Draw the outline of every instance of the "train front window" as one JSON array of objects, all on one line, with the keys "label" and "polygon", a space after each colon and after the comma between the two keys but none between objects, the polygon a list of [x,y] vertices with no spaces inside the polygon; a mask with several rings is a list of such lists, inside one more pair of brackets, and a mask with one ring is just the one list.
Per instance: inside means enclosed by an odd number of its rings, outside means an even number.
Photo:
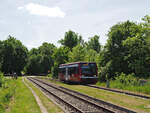
[{"label": "train front window", "polygon": [[85,75],[89,74],[87,75],[96,75],[96,64],[92,63],[94,64],[90,63],[92,64],[81,64],[81,69],[83,76],[85,73]]}]

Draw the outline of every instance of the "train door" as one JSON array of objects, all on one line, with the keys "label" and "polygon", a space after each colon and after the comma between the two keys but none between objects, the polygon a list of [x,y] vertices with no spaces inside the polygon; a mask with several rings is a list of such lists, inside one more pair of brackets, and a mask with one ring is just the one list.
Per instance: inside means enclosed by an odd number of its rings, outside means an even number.
[{"label": "train door", "polygon": [[68,69],[69,68],[66,68],[65,79],[67,82],[69,80]]}]

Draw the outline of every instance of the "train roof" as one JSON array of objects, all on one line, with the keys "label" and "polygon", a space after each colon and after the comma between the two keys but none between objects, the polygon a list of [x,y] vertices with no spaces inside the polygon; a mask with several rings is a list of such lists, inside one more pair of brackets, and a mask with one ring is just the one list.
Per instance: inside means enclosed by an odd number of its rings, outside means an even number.
[{"label": "train roof", "polygon": [[73,63],[61,64],[59,65],[62,66],[77,64],[88,63],[97,63],[95,62],[71,62]]}]

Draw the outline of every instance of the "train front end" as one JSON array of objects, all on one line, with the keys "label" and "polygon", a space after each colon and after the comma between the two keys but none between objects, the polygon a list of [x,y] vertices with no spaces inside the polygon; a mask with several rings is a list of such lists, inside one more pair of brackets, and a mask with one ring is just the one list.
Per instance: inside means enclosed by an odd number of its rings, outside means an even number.
[{"label": "train front end", "polygon": [[81,77],[80,75],[81,81],[81,83],[88,83],[95,84],[98,80],[98,71],[96,63],[92,62],[94,63],[90,62],[92,63],[81,63],[80,66],[80,73]]}]

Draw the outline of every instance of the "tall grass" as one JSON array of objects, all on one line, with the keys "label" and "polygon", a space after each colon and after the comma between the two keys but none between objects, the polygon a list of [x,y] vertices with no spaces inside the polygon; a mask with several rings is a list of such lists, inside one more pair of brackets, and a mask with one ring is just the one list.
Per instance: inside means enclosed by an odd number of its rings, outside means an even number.
[{"label": "tall grass", "polygon": [[[111,80],[110,83],[110,88],[115,88],[125,90],[136,92],[147,94],[150,94],[150,82],[144,83],[144,84],[140,82],[140,80],[133,75],[135,74],[129,74],[127,75],[123,73],[119,74],[115,77],[115,80]],[[101,84],[101,83],[96,84],[99,85],[104,86],[104,83]],[[106,82],[105,85],[106,87]]]},{"label": "tall grass", "polygon": [[2,78],[2,74],[0,79],[2,82],[1,81],[0,94],[0,113],[4,113],[5,111],[8,107],[10,101],[12,97],[15,93],[15,87],[16,89],[15,81],[10,79],[5,79],[3,76]]},{"label": "tall grass", "polygon": [[23,78],[19,78],[16,80],[17,79],[5,78],[4,77],[5,81],[3,85],[4,86],[0,88],[0,113],[8,113],[6,112],[13,113],[40,113],[40,109],[36,102],[36,101],[31,91],[23,84],[22,79]]},{"label": "tall grass", "polygon": [[16,85],[16,94],[15,92],[14,97],[12,103],[12,104],[9,105],[9,113],[41,113],[40,110],[40,109],[32,93],[28,87],[26,87],[26,85],[22,82],[22,78],[20,76],[16,81],[15,79]]},{"label": "tall grass", "polygon": [[0,86],[1,88],[4,82],[4,78],[3,73],[0,72]]}]

